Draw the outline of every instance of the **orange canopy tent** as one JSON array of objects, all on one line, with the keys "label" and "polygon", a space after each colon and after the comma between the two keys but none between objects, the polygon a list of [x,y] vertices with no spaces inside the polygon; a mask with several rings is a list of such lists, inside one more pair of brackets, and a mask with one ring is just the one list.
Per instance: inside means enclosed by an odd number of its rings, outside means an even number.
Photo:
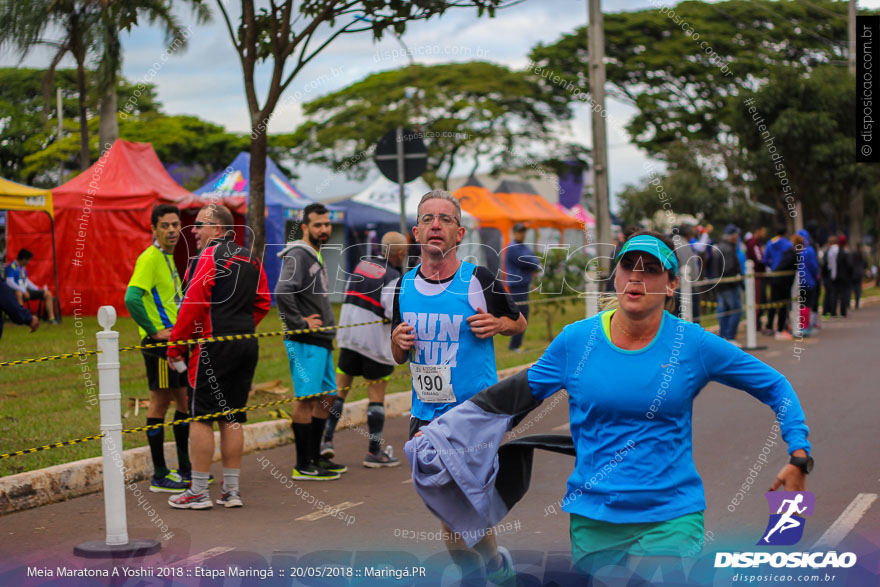
[{"label": "orange canopy tent", "polygon": [[505,180],[499,184],[494,194],[495,198],[510,210],[511,214],[519,218],[524,218],[523,222],[533,228],[549,227],[563,231],[567,229],[582,229],[583,225],[577,220],[561,212],[536,192],[528,182]]},{"label": "orange canopy tent", "polygon": [[525,222],[529,218],[525,216],[516,214],[501,202],[486,188],[481,186],[476,180],[472,179],[453,194],[459,200],[463,210],[474,216],[477,220],[481,228],[495,228],[501,233],[504,246],[508,244],[511,228],[517,222]]},{"label": "orange canopy tent", "polygon": [[[28,268],[35,283],[46,283],[52,271],[51,239],[45,237],[53,232],[58,244],[59,289],[56,293],[64,313],[78,312],[93,316],[101,305],[114,305],[119,315],[125,315],[124,294],[137,257],[151,243],[150,216],[153,206],[163,203],[173,204],[182,209],[201,207],[202,201],[176,183],[166,171],[149,143],[136,143],[118,140],[92,167],[52,191],[55,222],[53,227],[45,214],[34,212],[8,212],[7,233],[8,250],[13,252],[26,247],[36,255]],[[186,247],[178,247],[179,265],[186,260]]]}]

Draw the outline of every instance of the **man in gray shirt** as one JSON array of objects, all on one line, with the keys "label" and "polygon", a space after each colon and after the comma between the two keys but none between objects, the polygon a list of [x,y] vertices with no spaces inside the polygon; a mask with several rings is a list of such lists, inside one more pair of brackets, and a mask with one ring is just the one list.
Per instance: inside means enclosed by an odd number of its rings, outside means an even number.
[{"label": "man in gray shirt", "polygon": [[[285,335],[285,341],[295,393],[298,400],[294,405],[292,426],[296,447],[296,464],[291,477],[296,480],[336,480],[347,468],[320,456],[319,451],[326,420],[336,392],[336,385],[332,354],[334,334],[332,330]],[[279,255],[283,259],[281,274],[275,289],[276,301],[285,330],[312,329],[336,325],[328,293],[328,278],[320,248],[329,239],[331,232],[330,213],[324,205],[315,202],[304,209],[302,224],[303,238],[287,245]]]}]

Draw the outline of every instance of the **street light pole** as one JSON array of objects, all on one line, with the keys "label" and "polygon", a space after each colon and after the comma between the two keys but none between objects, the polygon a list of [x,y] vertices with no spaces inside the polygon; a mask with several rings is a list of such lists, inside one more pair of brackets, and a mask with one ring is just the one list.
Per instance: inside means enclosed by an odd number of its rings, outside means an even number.
[{"label": "street light pole", "polygon": [[[604,42],[603,19],[600,0],[588,0],[588,47],[590,63],[589,75],[590,91],[592,98],[592,128],[595,212],[597,236],[597,251],[602,274],[607,275],[610,268],[609,257],[612,253],[611,220],[610,216],[606,126],[605,121],[605,87],[606,75],[604,60]],[[600,247],[607,247],[608,251],[603,251]]]}]

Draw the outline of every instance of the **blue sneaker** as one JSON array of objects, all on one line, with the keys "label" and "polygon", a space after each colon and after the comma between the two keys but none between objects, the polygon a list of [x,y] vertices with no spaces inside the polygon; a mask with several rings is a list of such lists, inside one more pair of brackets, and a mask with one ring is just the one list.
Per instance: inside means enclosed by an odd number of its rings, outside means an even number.
[{"label": "blue sneaker", "polygon": [[189,487],[189,481],[184,480],[177,472],[173,471],[163,477],[159,477],[153,476],[151,480],[150,491],[156,492],[181,493]]},{"label": "blue sneaker", "polygon": [[499,545],[497,549],[502,558],[501,565],[498,569],[491,570],[487,569],[487,578],[490,583],[502,587],[516,587],[517,583],[516,573],[514,569],[512,557],[508,549]]}]

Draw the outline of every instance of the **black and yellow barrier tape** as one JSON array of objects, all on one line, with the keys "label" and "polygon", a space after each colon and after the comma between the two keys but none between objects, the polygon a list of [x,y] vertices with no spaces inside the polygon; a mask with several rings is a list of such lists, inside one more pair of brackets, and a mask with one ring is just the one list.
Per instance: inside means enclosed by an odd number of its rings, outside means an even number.
[{"label": "black and yellow barrier tape", "polygon": [[[338,391],[346,391],[356,388],[369,386],[372,382],[366,381],[365,382],[306,396],[280,399],[251,406],[178,420],[122,430],[122,435],[141,432],[193,422],[216,419],[237,413],[250,411],[266,407],[270,407],[323,396]],[[0,454],[0,460],[9,458],[82,443],[102,438],[104,434],[99,434],[66,441],[53,443],[37,447]],[[410,378],[408,372],[397,375],[392,375],[390,379]]]},{"label": "black and yellow barrier tape", "polygon": [[120,348],[118,352],[124,352],[138,350],[161,348],[175,346],[213,342],[236,341],[255,338],[271,337],[285,335],[308,334],[361,326],[377,324],[390,323],[388,319],[345,325],[341,326],[337,325],[322,327],[292,330],[285,330],[261,333],[224,335],[193,339],[182,340],[171,342],[161,342],[130,346]]},{"label": "black and yellow barrier tape", "polygon": [[98,354],[98,350],[87,350],[83,349],[73,353],[67,353],[56,355],[25,359],[2,362],[0,362],[0,367],[26,364],[42,362],[63,359],[74,358]]},{"label": "black and yellow barrier tape", "polygon": [[[390,320],[384,319],[374,321],[341,326],[337,325],[323,327],[291,330],[285,330],[261,333],[225,335],[195,339],[191,339],[171,342],[162,342],[131,346],[121,347],[118,352],[126,352],[136,350],[160,348],[172,346],[239,340],[287,335],[314,333],[353,327],[391,322]],[[100,350],[83,350],[75,352],[42,357],[0,362],[1,367],[72,358],[99,354]]]},{"label": "black and yellow barrier tape", "polygon": [[[798,301],[791,297],[790,299],[761,304],[753,306],[754,309],[766,309],[789,306],[792,301]],[[709,308],[713,308],[718,306],[718,302],[708,301],[701,301],[699,305]],[[745,305],[738,311],[745,311],[746,307]]]}]

